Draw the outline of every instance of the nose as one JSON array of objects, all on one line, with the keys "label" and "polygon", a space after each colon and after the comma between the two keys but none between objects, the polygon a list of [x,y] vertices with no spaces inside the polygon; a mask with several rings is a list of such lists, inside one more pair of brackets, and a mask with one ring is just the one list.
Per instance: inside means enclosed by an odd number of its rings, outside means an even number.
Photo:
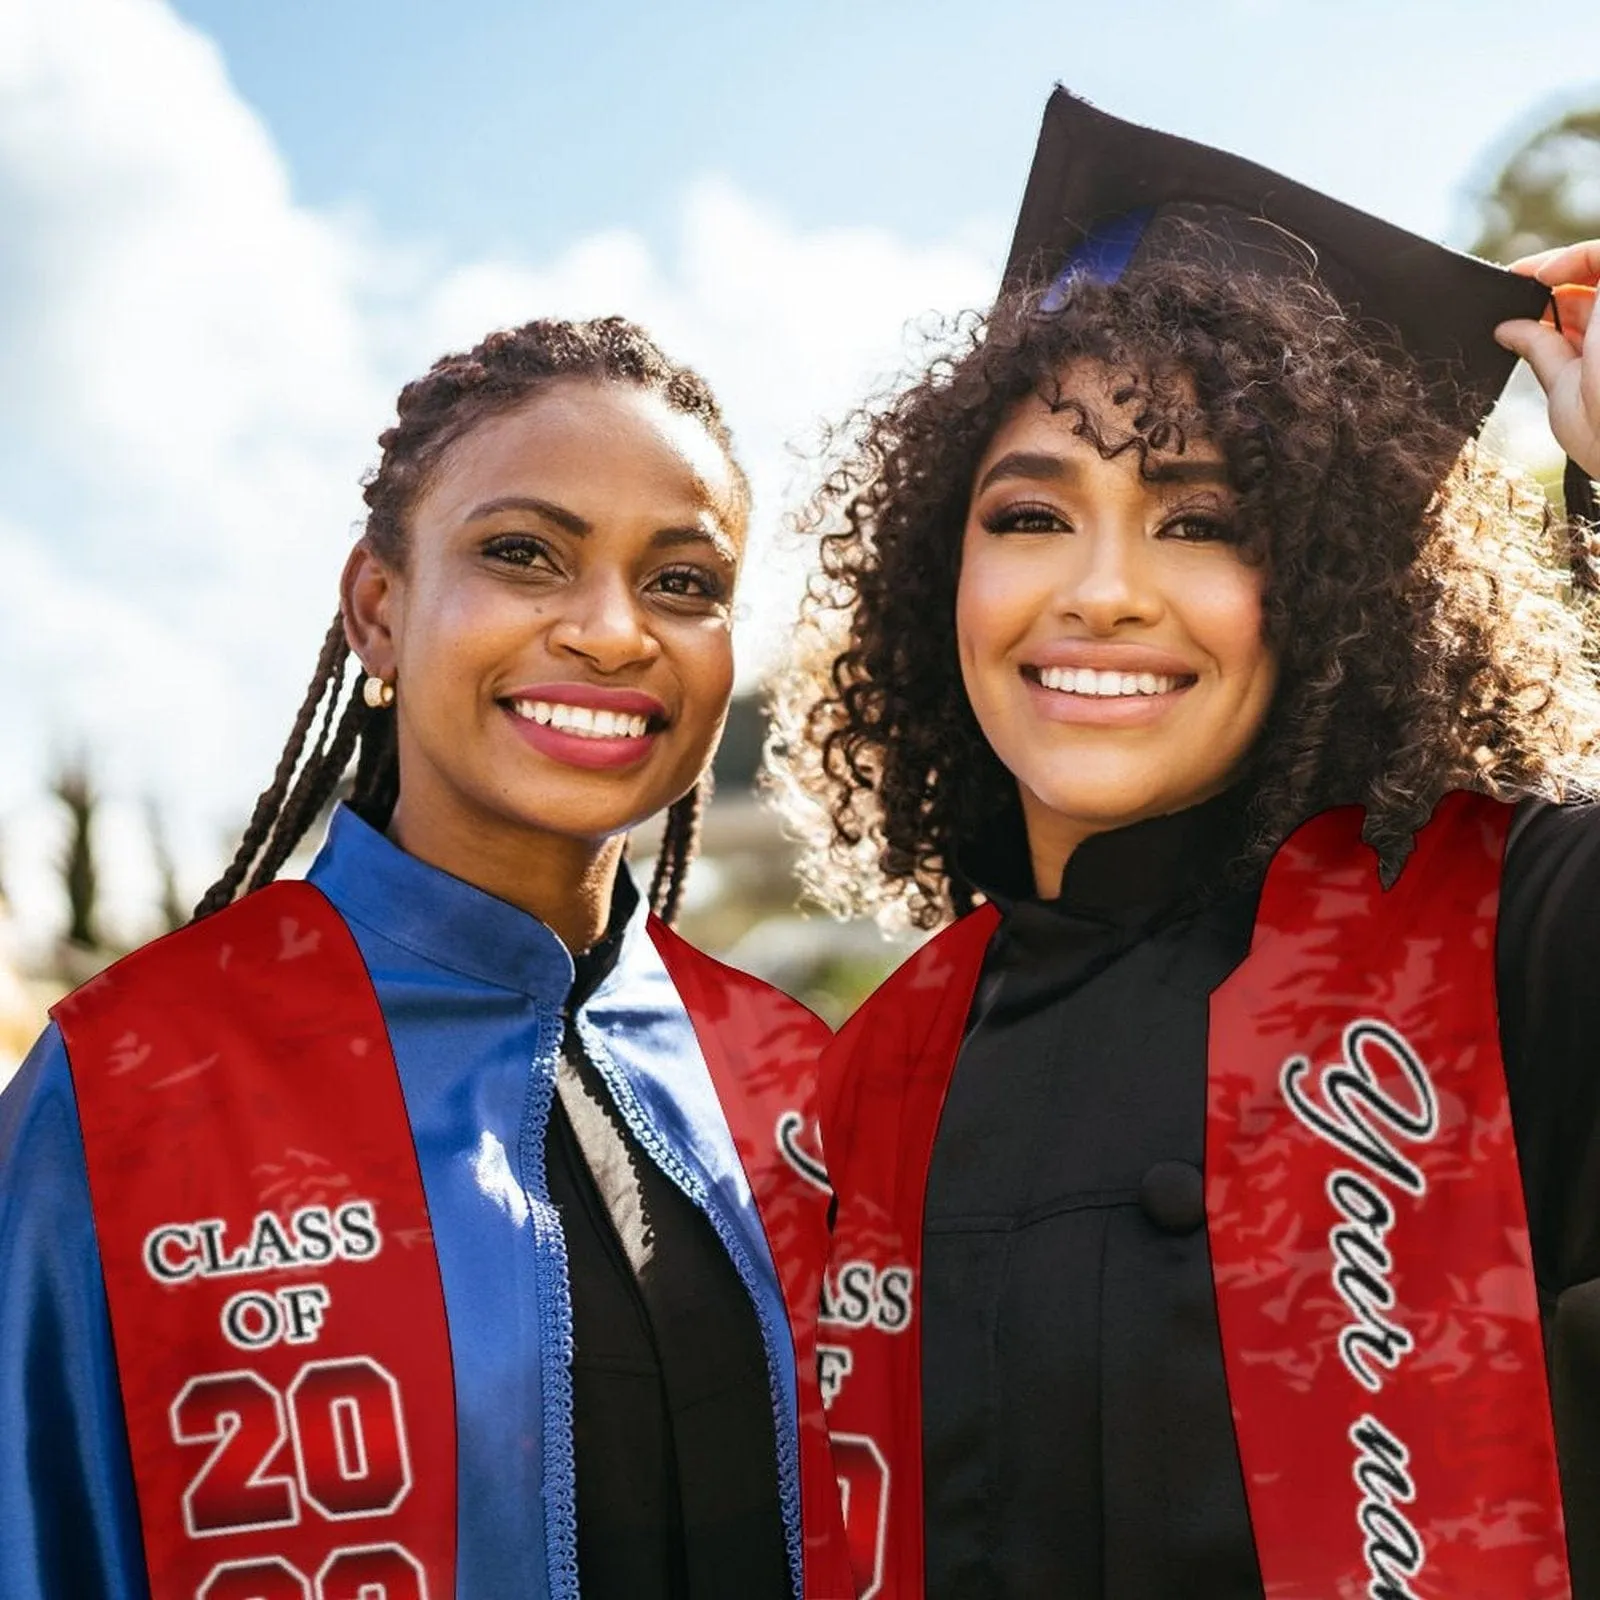
[{"label": "nose", "polygon": [[551,647],[584,658],[600,672],[610,673],[651,660],[659,652],[659,643],[626,574],[596,569],[568,588],[560,601],[561,613],[549,633]]},{"label": "nose", "polygon": [[1064,614],[1075,618],[1096,634],[1109,634],[1122,624],[1154,622],[1161,610],[1161,599],[1142,522],[1118,517],[1095,521],[1065,547],[1071,552],[1059,586],[1058,605]]}]

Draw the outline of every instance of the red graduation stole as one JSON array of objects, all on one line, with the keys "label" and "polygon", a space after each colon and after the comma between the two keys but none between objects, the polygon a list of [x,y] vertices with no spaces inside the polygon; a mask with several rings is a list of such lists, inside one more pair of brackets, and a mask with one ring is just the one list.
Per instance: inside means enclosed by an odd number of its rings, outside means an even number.
[{"label": "red graduation stole", "polygon": [[[1269,869],[1249,956],[1212,997],[1206,1154],[1208,1228],[1226,1371],[1257,1550],[1269,1600],[1554,1600],[1570,1594],[1551,1418],[1524,1205],[1498,1043],[1494,959],[1499,877],[1510,808],[1473,795],[1442,800],[1396,886],[1384,893],[1355,808],[1323,813],[1287,840]],[[839,1200],[819,1354],[859,1596],[919,1600],[923,1589],[920,1350],[916,1322],[924,1189],[935,1133],[979,969],[999,914],[985,906],[923,947],[846,1026],[824,1060],[821,1127]]]},{"label": "red graduation stole", "polygon": [[275,884],[126,958],[54,1008],[72,1068],[153,1600],[454,1600],[456,1477],[453,1382],[444,1303],[415,1152],[383,1017],[353,938],[325,897],[304,884]]},{"label": "red graduation stole", "polygon": [[[153,1600],[454,1600],[456,1474],[453,1384],[444,1303],[414,1148],[384,1020],[357,947],[342,919],[315,888],[283,882],[130,956],[55,1007],[74,1076]],[[829,1195],[815,1154],[814,1063],[829,1030],[796,1002],[698,952],[652,918],[649,932],[688,1010],[756,1200],[792,1322],[799,1382],[806,1600],[845,1600],[851,1588],[815,1369],[814,1336]]]},{"label": "red graduation stole", "polygon": [[688,1012],[753,1194],[779,1279],[794,1343],[798,1391],[805,1600],[847,1600],[854,1594],[817,1371],[816,1336],[831,1194],[816,1147],[813,1065],[831,1037],[827,1026],[797,1002],[763,982],[711,959],[652,917],[648,930]]}]

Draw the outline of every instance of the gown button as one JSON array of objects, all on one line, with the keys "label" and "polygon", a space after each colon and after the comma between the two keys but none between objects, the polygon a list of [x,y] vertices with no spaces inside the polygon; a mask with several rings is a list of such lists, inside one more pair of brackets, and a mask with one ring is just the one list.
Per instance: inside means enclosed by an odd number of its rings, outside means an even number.
[{"label": "gown button", "polygon": [[1200,1170],[1188,1162],[1173,1160],[1156,1163],[1146,1172],[1140,1187],[1139,1204],[1150,1222],[1165,1232],[1176,1235],[1190,1234],[1202,1226],[1205,1221],[1203,1176]]}]

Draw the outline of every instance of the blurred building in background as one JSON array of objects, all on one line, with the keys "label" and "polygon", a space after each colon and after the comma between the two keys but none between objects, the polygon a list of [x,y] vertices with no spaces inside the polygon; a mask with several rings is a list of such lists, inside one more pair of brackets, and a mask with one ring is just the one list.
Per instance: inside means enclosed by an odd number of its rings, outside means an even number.
[{"label": "blurred building in background", "polygon": [[[701,853],[691,873],[680,928],[698,946],[790,993],[835,1026],[920,942],[920,936],[888,937],[871,921],[840,922],[818,910],[807,911],[797,903],[796,848],[784,836],[776,815],[754,790],[767,726],[758,696],[735,698],[714,766],[715,791],[703,825]],[[652,846],[652,837],[641,833],[635,847],[640,854]]]}]

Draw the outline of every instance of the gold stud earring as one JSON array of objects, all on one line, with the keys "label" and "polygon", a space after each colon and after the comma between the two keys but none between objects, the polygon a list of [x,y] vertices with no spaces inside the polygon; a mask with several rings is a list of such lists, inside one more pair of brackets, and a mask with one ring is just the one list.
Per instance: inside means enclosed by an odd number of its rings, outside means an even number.
[{"label": "gold stud earring", "polygon": [[395,698],[395,689],[393,684],[376,675],[367,675],[363,685],[363,698],[367,706],[374,710],[384,709],[392,705]]}]

